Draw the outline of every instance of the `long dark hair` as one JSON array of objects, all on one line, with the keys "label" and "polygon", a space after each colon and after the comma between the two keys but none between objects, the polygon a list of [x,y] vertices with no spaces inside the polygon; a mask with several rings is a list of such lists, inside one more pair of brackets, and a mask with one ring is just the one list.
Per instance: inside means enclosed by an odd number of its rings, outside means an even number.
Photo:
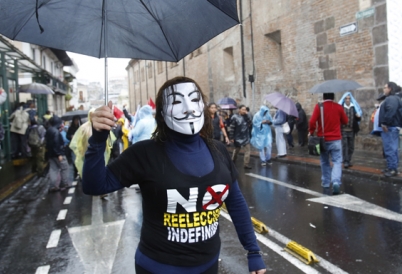
[{"label": "long dark hair", "polygon": [[194,83],[200,93],[202,100],[204,104],[204,124],[200,132],[200,135],[207,140],[208,143],[213,143],[211,138],[212,134],[212,125],[210,117],[210,113],[208,108],[206,104],[207,99],[205,95],[202,91],[200,87],[193,79],[186,77],[180,77],[176,77],[165,82],[160,88],[157,94],[155,102],[156,108],[155,118],[157,126],[151,138],[158,142],[162,142],[166,141],[168,137],[167,133],[168,127],[166,124],[162,114],[164,107],[167,102],[165,100],[166,96],[164,94],[165,89],[171,86],[176,85],[180,83]]}]

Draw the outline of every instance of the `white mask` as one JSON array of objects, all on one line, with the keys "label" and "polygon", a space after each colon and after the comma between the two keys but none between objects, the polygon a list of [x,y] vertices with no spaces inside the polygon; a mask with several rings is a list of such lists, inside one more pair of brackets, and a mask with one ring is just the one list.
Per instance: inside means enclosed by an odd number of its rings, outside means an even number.
[{"label": "white mask", "polygon": [[194,83],[188,82],[186,83],[180,83],[169,87],[164,90],[165,102],[162,114],[167,125],[171,129],[182,134],[191,135],[197,134],[202,128],[204,124],[204,104],[201,95],[197,87]]}]

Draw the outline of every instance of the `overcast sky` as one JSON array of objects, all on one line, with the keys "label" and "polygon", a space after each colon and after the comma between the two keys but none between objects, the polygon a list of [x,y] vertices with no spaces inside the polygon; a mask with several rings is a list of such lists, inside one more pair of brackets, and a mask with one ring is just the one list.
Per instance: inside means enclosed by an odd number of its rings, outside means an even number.
[{"label": "overcast sky", "polygon": [[[68,52],[69,57],[74,60],[77,65],[79,70],[76,76],[79,83],[80,81],[84,82],[89,81],[100,82],[103,87],[104,83],[104,69],[105,63],[104,59],[100,59],[79,54]],[[125,69],[131,59],[108,58],[108,78],[110,79],[119,78],[123,78],[127,76],[127,72]]]}]

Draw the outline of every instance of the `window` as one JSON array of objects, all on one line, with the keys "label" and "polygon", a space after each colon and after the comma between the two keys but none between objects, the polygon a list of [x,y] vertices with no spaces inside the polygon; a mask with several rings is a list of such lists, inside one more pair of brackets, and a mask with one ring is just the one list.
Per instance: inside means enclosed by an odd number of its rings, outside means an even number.
[{"label": "window", "polygon": [[35,58],[36,60],[35,56],[35,52],[36,52],[34,48],[31,49],[32,54],[32,58],[35,63],[36,61]]},{"label": "window", "polygon": [[229,47],[224,49],[224,76],[226,81],[231,81],[235,79],[234,61],[233,52],[233,47]]},{"label": "window", "polygon": [[54,74],[54,63],[52,62],[50,62],[50,65],[51,73]]},{"label": "window", "polygon": [[162,61],[158,61],[157,65],[158,67],[158,74],[164,73],[163,72],[163,62]]},{"label": "window", "polygon": [[152,63],[149,63],[147,64],[148,68],[148,78],[151,79],[152,77]]},{"label": "window", "polygon": [[42,65],[43,69],[47,70],[46,69],[46,56],[43,56],[42,59]]},{"label": "window", "polygon": [[270,72],[274,72],[281,71],[283,68],[282,46],[281,39],[281,31],[279,30],[274,32],[265,35],[266,39],[266,45],[267,45],[264,50],[265,59],[267,62],[268,68]]},{"label": "window", "polygon": [[173,68],[179,65],[179,63],[177,62],[171,62],[170,64],[170,68]]}]

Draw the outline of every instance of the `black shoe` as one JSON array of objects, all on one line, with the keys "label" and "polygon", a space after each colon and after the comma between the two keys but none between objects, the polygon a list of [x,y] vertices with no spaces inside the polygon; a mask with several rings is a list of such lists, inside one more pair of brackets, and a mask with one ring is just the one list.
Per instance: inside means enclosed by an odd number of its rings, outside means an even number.
[{"label": "black shoe", "polygon": [[272,161],[270,160],[269,159],[266,163],[266,164],[271,165],[272,165]]},{"label": "black shoe", "polygon": [[353,167],[353,164],[349,162],[349,164],[348,162],[349,167]]},{"label": "black shoe", "polygon": [[340,194],[340,185],[336,183],[334,183],[332,187],[333,191],[334,192],[331,194],[336,195]]},{"label": "black shoe", "polygon": [[390,169],[386,168],[380,171],[383,173],[386,173],[390,171],[388,170]]},{"label": "black shoe", "polygon": [[57,192],[60,191],[60,188],[56,187],[53,187],[49,189],[48,192],[51,193]]},{"label": "black shoe", "polygon": [[349,168],[350,166],[348,162],[345,162],[344,164],[344,168]]},{"label": "black shoe", "polygon": [[252,169],[252,167],[247,165],[243,167],[245,168],[243,169]]},{"label": "black shoe", "polygon": [[390,170],[386,172],[385,171],[384,176],[389,177],[397,176],[397,172],[398,174],[397,170]]}]

